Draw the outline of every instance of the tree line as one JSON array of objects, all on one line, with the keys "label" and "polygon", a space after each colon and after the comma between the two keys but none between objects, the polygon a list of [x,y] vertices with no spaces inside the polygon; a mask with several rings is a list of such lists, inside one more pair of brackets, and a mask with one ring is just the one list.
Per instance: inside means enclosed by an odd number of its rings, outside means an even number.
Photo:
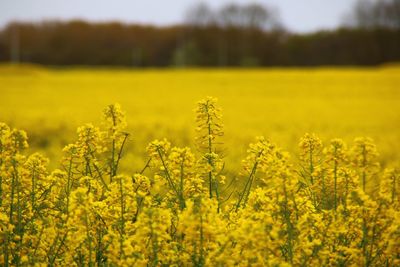
[{"label": "tree line", "polygon": [[400,61],[400,0],[388,0],[374,1],[362,0],[356,4],[344,27],[334,30],[303,34],[293,33],[286,31],[275,9],[256,4],[244,5],[229,4],[216,11],[204,4],[195,5],[186,12],[184,24],[173,26],[157,27],[149,25],[130,25],[117,22],[107,23],[91,23],[83,21],[27,23],[10,23],[0,33],[0,62],[27,62],[48,65],[99,65],[144,67],[187,66],[307,66],[328,65],[375,65],[387,62]]}]

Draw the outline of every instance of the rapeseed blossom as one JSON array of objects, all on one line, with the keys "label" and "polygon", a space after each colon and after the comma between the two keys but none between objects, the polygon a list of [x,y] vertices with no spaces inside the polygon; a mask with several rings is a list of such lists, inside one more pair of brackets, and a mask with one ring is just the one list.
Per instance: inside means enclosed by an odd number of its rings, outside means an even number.
[{"label": "rapeseed blossom", "polygon": [[[400,181],[398,168],[382,169],[374,141],[368,138],[357,138],[351,147],[338,137],[325,143],[314,134],[307,134],[299,141],[299,157],[294,157],[264,137],[257,137],[254,143],[250,144],[239,175],[234,178],[224,168],[222,136],[223,132],[221,110],[213,97],[199,102],[196,110],[197,130],[197,151],[187,147],[176,147],[165,139],[152,141],[147,147],[147,165],[140,172],[122,173],[119,167],[128,137],[125,116],[119,105],[111,105],[105,108],[102,127],[88,124],[78,128],[76,142],[65,146],[59,169],[49,170],[49,160],[38,152],[27,156],[28,140],[26,133],[0,122],[0,266],[265,266],[398,266],[400,262]],[[235,178],[239,180],[236,188],[231,188]]]}]

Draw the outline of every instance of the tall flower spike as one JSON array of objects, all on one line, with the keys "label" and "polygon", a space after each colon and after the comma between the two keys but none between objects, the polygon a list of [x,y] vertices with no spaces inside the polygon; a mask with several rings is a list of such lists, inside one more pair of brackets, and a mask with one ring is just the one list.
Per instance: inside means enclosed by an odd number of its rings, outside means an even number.
[{"label": "tall flower spike", "polygon": [[196,109],[197,135],[196,140],[199,148],[204,152],[203,161],[209,169],[208,172],[209,194],[211,199],[215,193],[216,198],[219,199],[219,191],[218,186],[219,182],[216,176],[221,170],[217,167],[223,166],[221,158],[218,152],[218,145],[222,144],[218,140],[223,134],[223,125],[221,121],[222,116],[221,113],[221,109],[217,105],[217,98],[208,97],[207,98],[199,102]]},{"label": "tall flower spike", "polygon": [[15,154],[29,147],[28,142],[27,143],[28,138],[26,132],[22,130],[13,129],[10,133],[8,146],[9,146],[10,151],[12,151],[12,154]]},{"label": "tall flower spike", "polygon": [[221,109],[217,105],[217,98],[207,97],[205,100],[199,101],[196,109],[197,135],[196,140],[198,145],[200,149],[207,151],[209,153],[216,152],[217,148],[216,146],[221,143],[217,141],[219,137],[223,136],[223,125],[221,121],[222,117],[221,113]]},{"label": "tall flower spike", "polygon": [[321,151],[322,147],[322,143],[320,139],[313,133],[306,133],[301,139],[299,144],[300,152],[300,158],[303,165],[303,169],[302,174],[303,178],[308,178],[308,182],[312,185],[314,182],[314,178],[313,174],[320,160],[319,158]]},{"label": "tall flower spike", "polygon": [[107,129],[113,135],[120,133],[120,132],[125,130],[126,126],[127,126],[125,113],[122,111],[121,106],[117,103],[115,104],[109,105],[104,109],[103,114]]},{"label": "tall flower spike", "polygon": [[7,137],[10,133],[10,128],[4,123],[0,122],[0,151],[1,153],[5,142],[5,141]]},{"label": "tall flower spike", "polygon": [[128,136],[124,131],[127,125],[126,120],[125,113],[121,109],[120,104],[115,104],[111,105],[108,105],[104,111],[103,111],[105,127],[106,127],[108,140],[108,145],[110,149],[109,168],[110,177],[110,181],[112,181],[113,177],[117,175],[117,172],[123,149]]},{"label": "tall flower spike", "polygon": [[362,138],[356,138],[354,141],[355,143],[352,149],[352,161],[359,174],[362,184],[362,188],[365,192],[367,184],[372,177],[378,172],[380,168],[380,164],[377,160],[378,154],[376,146],[371,138],[364,137]]},{"label": "tall flower spike", "polygon": [[329,145],[324,151],[325,157],[325,161],[328,166],[328,175],[333,177],[333,206],[335,210],[337,209],[339,197],[338,191],[339,189],[338,187],[340,175],[342,173],[344,163],[346,162],[346,158],[347,148],[345,143],[340,139],[336,138],[331,140]]},{"label": "tall flower spike", "polygon": [[379,194],[381,199],[383,199],[389,203],[391,203],[393,206],[400,207],[400,172],[398,169],[392,168],[386,168],[382,176],[380,187],[380,191]]}]

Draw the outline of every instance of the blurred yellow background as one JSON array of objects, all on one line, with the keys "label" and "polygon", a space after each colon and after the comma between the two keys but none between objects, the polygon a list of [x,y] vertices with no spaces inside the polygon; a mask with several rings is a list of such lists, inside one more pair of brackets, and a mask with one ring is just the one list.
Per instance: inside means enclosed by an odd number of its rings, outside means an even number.
[{"label": "blurred yellow background", "polygon": [[60,158],[60,148],[75,140],[75,127],[88,122],[100,123],[103,109],[107,104],[119,102],[126,113],[131,136],[128,151],[134,151],[124,162],[124,166],[136,170],[142,167],[146,144],[153,139],[166,137],[176,145],[193,145],[195,123],[193,110],[197,101],[207,96],[217,97],[223,110],[225,128],[224,151],[229,170],[237,170],[249,142],[253,141],[255,136],[263,135],[290,152],[297,152],[298,139],[306,132],[314,132],[327,142],[329,138],[340,137],[350,144],[356,136],[370,136],[374,139],[380,151],[384,166],[397,160],[400,143],[400,67],[390,66],[368,68],[240,69],[150,69],[142,70],[93,68],[49,69],[27,65],[18,66],[4,65],[0,68],[0,120],[27,131],[30,138],[31,150],[44,152],[49,157]]}]

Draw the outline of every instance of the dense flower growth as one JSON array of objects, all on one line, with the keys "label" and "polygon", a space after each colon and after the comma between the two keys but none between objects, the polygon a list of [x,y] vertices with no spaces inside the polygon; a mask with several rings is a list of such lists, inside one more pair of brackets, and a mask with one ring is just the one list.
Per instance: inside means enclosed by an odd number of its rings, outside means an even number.
[{"label": "dense flower growth", "polygon": [[[260,136],[249,147],[236,188],[232,188],[231,177],[224,176],[224,162],[221,152],[223,127],[220,109],[215,99],[208,98],[199,102],[196,111],[198,152],[187,148],[174,147],[166,140],[155,140],[147,146],[148,157],[147,164],[139,173],[122,174],[119,167],[128,138],[124,113],[118,105],[109,105],[104,112],[104,122],[101,128],[88,124],[78,128],[76,142],[65,147],[61,167],[49,173],[47,159],[38,153],[27,156],[23,152],[28,146],[26,133],[0,123],[0,266],[29,266],[33,265],[62,266],[165,266],[315,266],[400,266],[400,171],[394,168],[381,169],[376,148],[371,138],[358,138],[350,148],[341,139],[334,139],[325,145],[315,134],[306,134],[299,142],[299,162],[295,163],[287,153],[265,138]],[[376,194],[371,194],[370,185],[378,181],[380,185]]]}]

